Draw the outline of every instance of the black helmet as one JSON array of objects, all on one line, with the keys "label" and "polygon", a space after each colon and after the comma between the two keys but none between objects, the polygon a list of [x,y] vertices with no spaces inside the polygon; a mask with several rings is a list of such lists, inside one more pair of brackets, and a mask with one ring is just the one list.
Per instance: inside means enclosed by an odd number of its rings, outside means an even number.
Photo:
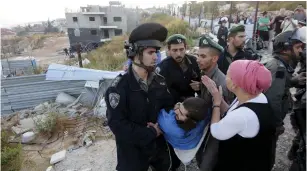
[{"label": "black helmet", "polygon": [[297,34],[301,33],[297,31],[297,29],[290,31],[283,32],[279,34],[272,40],[273,42],[273,52],[275,53],[279,53],[284,50],[291,50],[292,46],[297,43],[300,42],[302,42],[299,35]]},{"label": "black helmet", "polygon": [[[144,23],[133,30],[130,35],[128,41],[125,41],[125,45],[126,53],[128,58],[132,59],[139,53],[143,53],[143,50],[147,48],[154,48],[158,51],[162,46],[162,42],[165,41],[166,37],[167,37],[168,31],[165,27],[160,24],[156,23]],[[143,57],[141,54],[139,57],[140,63],[137,63],[133,62],[133,65],[134,64],[145,69],[149,72],[155,71],[154,70],[155,66],[146,66],[143,62]]]},{"label": "black helmet", "polygon": [[127,57],[131,57],[135,56],[140,47],[146,48],[151,47],[156,48],[157,50],[161,48],[162,46],[162,42],[165,41],[166,37],[167,37],[168,31],[165,27],[160,24],[156,23],[146,23],[139,26],[132,31],[129,37],[129,40],[125,42],[125,49],[127,49]]}]

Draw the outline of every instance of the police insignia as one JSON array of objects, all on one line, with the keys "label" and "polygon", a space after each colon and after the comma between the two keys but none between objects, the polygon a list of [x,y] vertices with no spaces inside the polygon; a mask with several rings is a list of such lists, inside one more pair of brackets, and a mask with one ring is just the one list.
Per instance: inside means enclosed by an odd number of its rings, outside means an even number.
[{"label": "police insignia", "polygon": [[110,105],[114,110],[116,108],[119,103],[120,99],[120,95],[116,93],[110,93],[109,96],[109,101]]},{"label": "police insignia", "polygon": [[161,71],[160,67],[156,67],[155,72],[158,73]]}]

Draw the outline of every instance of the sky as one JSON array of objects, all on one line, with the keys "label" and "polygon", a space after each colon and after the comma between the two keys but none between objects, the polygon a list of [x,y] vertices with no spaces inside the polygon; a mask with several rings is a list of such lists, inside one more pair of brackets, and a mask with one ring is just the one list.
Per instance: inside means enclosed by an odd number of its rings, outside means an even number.
[{"label": "sky", "polygon": [[[48,18],[52,19],[61,18],[65,18],[65,8],[77,10],[80,6],[95,5],[100,5],[102,6],[109,5],[109,0],[51,0],[47,1],[39,0],[2,0],[0,7],[0,27],[8,27],[20,24],[28,23],[29,22],[44,21],[48,20]],[[146,8],[156,6],[156,7],[161,6],[165,6],[168,4],[175,3],[179,5],[183,4],[185,0],[121,0],[122,4],[125,4],[126,7],[134,7],[138,6],[141,8]]]}]

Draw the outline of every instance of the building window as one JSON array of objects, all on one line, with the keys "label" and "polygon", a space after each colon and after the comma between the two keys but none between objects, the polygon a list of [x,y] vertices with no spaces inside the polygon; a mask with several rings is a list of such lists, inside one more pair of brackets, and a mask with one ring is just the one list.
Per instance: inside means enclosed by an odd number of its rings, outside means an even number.
[{"label": "building window", "polygon": [[107,17],[103,17],[103,22],[106,23],[107,23]]},{"label": "building window", "polygon": [[104,38],[109,38],[109,31],[108,30],[104,30]]},{"label": "building window", "polygon": [[78,22],[78,18],[77,17],[73,17],[73,22]]},{"label": "building window", "polygon": [[95,21],[95,17],[89,17],[89,21]]},{"label": "building window", "polygon": [[97,30],[91,30],[90,33],[91,31],[91,35],[97,35]]},{"label": "building window", "polygon": [[123,35],[122,34],[122,29],[115,29],[114,33],[115,31],[115,36]]},{"label": "building window", "polygon": [[114,22],[121,22],[122,20],[122,18],[120,17],[113,17]]}]

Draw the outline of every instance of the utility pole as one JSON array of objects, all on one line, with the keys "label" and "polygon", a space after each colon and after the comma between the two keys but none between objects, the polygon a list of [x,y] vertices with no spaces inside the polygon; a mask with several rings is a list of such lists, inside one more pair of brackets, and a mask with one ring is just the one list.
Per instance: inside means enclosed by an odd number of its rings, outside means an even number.
[{"label": "utility pole", "polygon": [[200,27],[201,26],[200,21],[201,21],[201,17],[203,10],[203,5],[202,3],[199,14],[199,18],[198,27]]},{"label": "utility pole", "polygon": [[81,68],[83,68],[82,60],[81,55],[81,45],[79,42],[76,46],[78,58],[79,66]]},{"label": "utility pole", "polygon": [[233,6],[232,1],[230,1],[230,6],[229,15],[228,24],[228,28],[230,28],[230,24],[232,20],[232,4]]},{"label": "utility pole", "polygon": [[189,6],[189,25],[190,27],[190,23],[191,13],[191,9],[192,3],[190,1]]},{"label": "utility pole", "polygon": [[259,4],[259,1],[257,1],[256,6],[255,16],[254,21],[253,35],[253,37],[254,37],[256,29],[257,23],[257,16]]}]

